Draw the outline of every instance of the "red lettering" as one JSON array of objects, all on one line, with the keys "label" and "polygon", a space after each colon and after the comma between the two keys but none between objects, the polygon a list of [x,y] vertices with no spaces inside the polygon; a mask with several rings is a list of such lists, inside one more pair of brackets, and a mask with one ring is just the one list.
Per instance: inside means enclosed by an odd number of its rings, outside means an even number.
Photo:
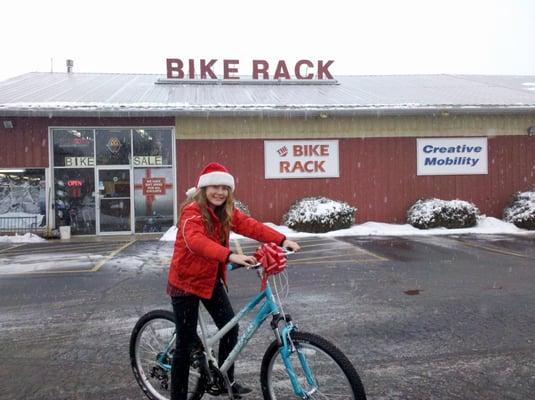
[{"label": "red lettering", "polygon": [[323,166],[325,162],[326,161],[315,161],[315,172],[321,171],[322,172],[326,172]]},{"label": "red lettering", "polygon": [[296,171],[300,172],[304,172],[304,170],[303,166],[300,161],[296,161],[293,168],[291,172],[296,172]]},{"label": "red lettering", "polygon": [[329,145],[323,144],[325,145],[320,145],[320,155],[323,156],[328,156],[329,154]]},{"label": "red lettering", "polygon": [[269,79],[268,68],[269,68],[269,64],[267,61],[263,60],[253,60],[253,64],[252,79],[255,79],[254,80],[258,79],[258,76],[261,72],[262,76],[262,79]]},{"label": "red lettering", "polygon": [[290,169],[290,162],[288,161],[280,161],[280,173],[288,172],[288,173],[290,172],[289,167]]},{"label": "red lettering", "polygon": [[302,65],[306,65],[307,67],[312,68],[313,67],[313,63],[311,61],[307,60],[301,60],[296,63],[295,68],[295,75],[297,79],[312,79],[313,77],[313,73],[311,72],[304,76],[302,75],[300,70]]},{"label": "red lettering", "polygon": [[190,79],[194,79],[195,77],[195,70],[194,61],[193,59],[189,59],[189,73],[188,75]]},{"label": "red lettering", "polygon": [[183,62],[179,59],[167,59],[167,78],[171,79],[172,78],[183,79],[184,77],[184,73],[182,69],[183,67]]},{"label": "red lettering", "polygon": [[232,73],[237,73],[239,68],[235,67],[231,67],[231,66],[239,64],[239,60],[225,60],[227,59],[223,60],[224,72],[224,79],[239,79],[239,77],[229,75]]},{"label": "red lettering", "polygon": [[335,61],[333,60],[329,60],[324,66],[322,60],[318,60],[318,78],[319,80],[323,79],[323,77],[324,73],[328,80],[329,79],[333,79],[333,77],[328,70],[329,66]]},{"label": "red lettering", "polygon": [[302,156],[303,154],[303,149],[301,145],[294,145],[293,148],[293,155],[296,156]]},{"label": "red lettering", "polygon": [[304,167],[307,172],[314,172],[314,169],[315,161],[307,161],[304,166]]},{"label": "red lettering", "polygon": [[207,74],[213,79],[217,79],[216,75],[212,69],[213,65],[216,63],[217,59],[212,59],[207,63],[206,64],[206,60],[202,59],[200,61],[200,75],[201,79],[206,79]]},{"label": "red lettering", "polygon": [[273,79],[277,80],[282,78],[290,80],[290,75],[288,71],[288,69],[284,60],[279,60],[274,74]]}]

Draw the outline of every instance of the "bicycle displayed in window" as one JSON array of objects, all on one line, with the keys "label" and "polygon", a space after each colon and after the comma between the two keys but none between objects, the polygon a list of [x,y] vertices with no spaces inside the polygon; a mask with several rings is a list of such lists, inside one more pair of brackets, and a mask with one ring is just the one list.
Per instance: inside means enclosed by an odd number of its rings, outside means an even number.
[{"label": "bicycle displayed in window", "polygon": [[[327,340],[317,335],[300,331],[289,314],[285,314],[279,294],[287,277],[284,272],[278,275],[267,277],[259,264],[255,269],[265,283],[265,288],[237,313],[235,317],[213,335],[208,335],[205,321],[199,312],[199,347],[191,352],[188,400],[199,400],[206,393],[215,396],[222,395],[234,400],[230,386],[226,372],[262,324],[271,316],[270,326],[276,338],[266,349],[261,365],[260,377],[262,394],[265,400],[314,399],[365,400],[366,395],[360,378],[350,361],[338,348]],[[174,314],[167,310],[154,310],[142,316],[135,325],[130,339],[130,355],[132,368],[136,379],[144,393],[152,400],[169,400],[172,358],[175,346],[175,331]],[[219,367],[213,350],[220,339],[234,326],[258,306],[258,310],[240,336],[236,345],[223,364]],[[229,271],[242,267],[229,264]]]}]

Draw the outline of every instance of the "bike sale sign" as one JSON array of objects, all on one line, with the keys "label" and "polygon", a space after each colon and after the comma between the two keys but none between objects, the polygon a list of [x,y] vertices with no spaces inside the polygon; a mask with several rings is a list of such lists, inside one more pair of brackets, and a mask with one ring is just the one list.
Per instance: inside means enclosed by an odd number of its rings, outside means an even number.
[{"label": "bike sale sign", "polygon": [[311,178],[322,178],[339,177],[339,148],[337,140],[287,140],[283,141],[264,141],[264,148],[265,174],[265,179]]}]

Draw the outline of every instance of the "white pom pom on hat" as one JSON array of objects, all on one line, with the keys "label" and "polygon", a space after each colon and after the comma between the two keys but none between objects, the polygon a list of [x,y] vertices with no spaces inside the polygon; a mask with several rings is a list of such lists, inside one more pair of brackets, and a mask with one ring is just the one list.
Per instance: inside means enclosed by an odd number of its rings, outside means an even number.
[{"label": "white pom pom on hat", "polygon": [[202,170],[198,180],[197,186],[191,188],[186,191],[186,195],[189,197],[194,197],[200,188],[208,186],[217,186],[222,185],[230,187],[231,191],[233,192],[235,188],[234,178],[224,166],[220,164],[215,162],[211,162],[205,166]]}]

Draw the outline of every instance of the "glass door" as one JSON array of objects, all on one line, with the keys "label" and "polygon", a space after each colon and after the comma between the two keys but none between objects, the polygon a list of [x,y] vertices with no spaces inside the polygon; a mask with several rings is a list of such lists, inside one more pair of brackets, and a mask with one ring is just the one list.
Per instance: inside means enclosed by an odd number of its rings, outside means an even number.
[{"label": "glass door", "polygon": [[130,170],[117,168],[102,167],[97,169],[98,181],[98,210],[97,214],[98,218],[98,233],[131,233],[131,191]]}]

